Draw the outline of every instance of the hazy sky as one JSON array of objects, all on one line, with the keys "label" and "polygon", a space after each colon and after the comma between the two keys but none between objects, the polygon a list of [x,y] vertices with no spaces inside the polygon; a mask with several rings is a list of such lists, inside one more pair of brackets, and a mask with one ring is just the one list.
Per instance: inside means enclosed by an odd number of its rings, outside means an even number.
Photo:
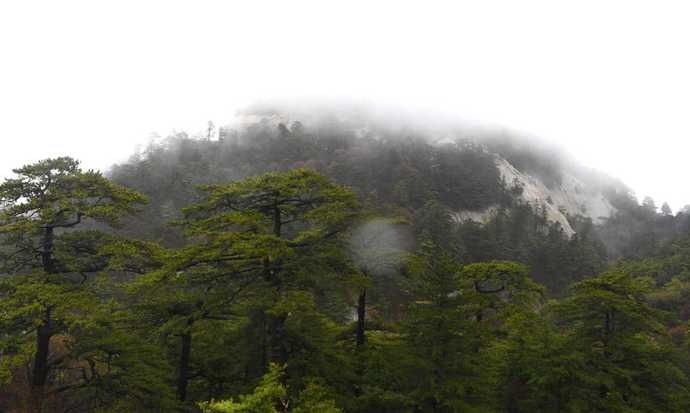
[{"label": "hazy sky", "polygon": [[684,1],[448,1],[193,1],[1,1],[0,10],[0,176],[13,167],[48,156],[67,154],[82,159],[87,167],[103,168],[130,155],[137,144],[145,144],[153,131],[165,135],[173,129],[201,130],[209,119],[220,125],[230,120],[235,110],[258,99],[347,98],[375,104],[396,104],[502,126],[558,142],[580,161],[623,179],[639,196],[652,195],[659,204],[666,199],[674,209],[690,202],[688,163],[690,142],[690,5]]}]

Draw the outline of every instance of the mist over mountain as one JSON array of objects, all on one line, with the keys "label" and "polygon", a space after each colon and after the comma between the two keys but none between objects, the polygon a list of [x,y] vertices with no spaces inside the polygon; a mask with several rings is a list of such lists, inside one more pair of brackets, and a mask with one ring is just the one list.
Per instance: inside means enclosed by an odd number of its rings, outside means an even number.
[{"label": "mist over mountain", "polygon": [[[511,133],[503,129],[465,124],[451,119],[388,109],[373,110],[364,106],[335,104],[315,105],[262,104],[250,107],[241,112],[233,124],[217,127],[211,124],[204,135],[192,137],[182,132],[154,142],[125,163],[114,166],[108,174],[117,182],[135,188],[152,199],[139,219],[138,235],[177,244],[181,236],[165,222],[178,217],[181,209],[198,198],[197,185],[237,180],[271,171],[284,171],[296,168],[313,168],[353,190],[371,209],[399,214],[409,220],[417,233],[428,232],[465,262],[492,259],[511,259],[529,263],[537,280],[557,290],[563,288],[563,279],[572,281],[598,272],[609,262],[622,257],[639,257],[660,246],[687,227],[687,214],[669,215],[639,204],[632,190],[619,180],[577,164],[563,149],[540,140]],[[580,256],[557,265],[556,254],[544,252],[556,249],[563,256]],[[442,236],[430,228],[441,228]]]}]

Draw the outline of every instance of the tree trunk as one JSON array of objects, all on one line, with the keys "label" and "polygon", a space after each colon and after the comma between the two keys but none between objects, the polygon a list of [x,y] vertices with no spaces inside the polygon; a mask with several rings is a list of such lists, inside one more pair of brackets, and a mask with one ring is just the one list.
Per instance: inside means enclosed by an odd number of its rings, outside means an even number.
[{"label": "tree trunk", "polygon": [[47,274],[54,274],[56,271],[55,264],[53,258],[54,236],[54,229],[51,227],[46,227],[43,235],[41,257],[43,269]]},{"label": "tree trunk", "polygon": [[362,289],[362,290],[358,298],[357,313],[356,341],[357,349],[364,345],[366,338],[365,326],[366,310],[366,289]]},{"label": "tree trunk", "polygon": [[[48,373],[48,366],[49,348],[50,340],[53,334],[52,325],[52,316],[51,318],[52,307],[48,307],[45,311],[41,326],[38,327],[36,337],[36,349],[34,357],[34,363],[32,371],[32,385],[38,387],[46,385]],[[44,273],[51,274],[55,272],[55,268],[53,260],[54,231],[52,227],[46,227],[43,235],[41,256]]]},{"label": "tree trunk", "polygon": [[362,379],[365,369],[363,360],[359,352],[364,346],[366,339],[365,325],[366,311],[366,289],[363,288],[360,293],[358,298],[357,311],[356,340],[356,347],[357,353],[355,367],[355,372],[358,378],[355,387],[354,392],[357,397],[362,396]]},{"label": "tree trunk", "polygon": [[288,357],[286,344],[285,329],[286,315],[273,315],[269,317],[269,328],[270,346],[269,350],[270,354],[269,360],[271,362],[283,365],[287,362]]},{"label": "tree trunk", "polygon": [[280,209],[277,204],[274,205],[273,214],[273,234],[277,237],[281,237],[281,228],[282,226],[281,213]]},{"label": "tree trunk", "polygon": [[51,313],[51,309],[50,308],[46,310],[42,325],[38,327],[36,337],[36,350],[34,356],[34,363],[32,371],[32,385],[38,387],[43,386],[47,383],[49,348],[50,340],[53,335]]},{"label": "tree trunk", "polygon": [[189,364],[191,349],[191,333],[188,331],[181,335],[181,350],[178,369],[177,396],[179,400],[183,402],[187,399],[187,389],[189,378]]},{"label": "tree trunk", "polygon": [[[52,315],[52,306],[48,306],[45,310],[42,323],[36,330],[36,347],[31,374],[32,394],[32,409],[36,412],[41,412],[43,403],[44,393],[44,388],[47,383],[49,371],[48,361],[50,353],[50,341],[54,333]],[[43,234],[41,256],[41,262],[43,269],[46,274],[52,274],[56,273],[55,263],[53,259],[54,237],[54,229],[51,227],[46,227]]]},{"label": "tree trunk", "polygon": [[[269,358],[270,362],[277,363],[283,366],[287,361],[287,350],[285,344],[285,327],[286,315],[281,314],[279,315],[269,315],[268,320],[269,344]],[[282,220],[280,208],[276,202],[273,206],[273,234],[277,237],[282,237]],[[271,281],[278,295],[281,296],[282,285],[282,281],[279,277],[279,271],[277,267],[270,270],[271,276]]]},{"label": "tree trunk", "polygon": [[[46,384],[48,373],[48,361],[50,340],[53,334],[52,317],[52,308],[50,305],[45,311],[41,326],[38,327],[36,337],[36,349],[34,357],[34,363],[32,371],[32,382],[33,386],[40,387]],[[53,258],[54,232],[53,227],[46,227],[44,233],[42,243],[41,259],[44,272],[48,274],[56,273]]]},{"label": "tree trunk", "polygon": [[49,370],[48,361],[50,353],[50,340],[54,333],[52,327],[51,308],[48,308],[45,313],[42,325],[37,328],[36,337],[36,350],[34,354],[34,361],[31,373],[31,408],[33,412],[39,413],[43,411],[44,388],[47,382]]},{"label": "tree trunk", "polygon": [[265,312],[260,312],[260,324],[261,328],[260,341],[261,356],[260,361],[260,368],[257,370],[260,372],[259,376],[261,376],[267,372],[267,368],[269,361],[269,349],[270,335],[269,326],[267,320],[267,316]]}]

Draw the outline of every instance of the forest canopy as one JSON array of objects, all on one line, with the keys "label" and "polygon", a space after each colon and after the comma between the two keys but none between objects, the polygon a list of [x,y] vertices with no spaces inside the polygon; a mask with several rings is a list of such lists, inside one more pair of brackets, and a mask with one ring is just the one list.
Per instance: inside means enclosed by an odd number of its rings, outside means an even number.
[{"label": "forest canopy", "polygon": [[[315,126],[258,121],[241,130],[221,130],[215,139],[196,139],[179,133],[116,166],[106,174],[84,169],[70,156],[43,160],[14,170],[15,176],[0,183],[0,410],[14,412],[550,412],[682,412],[690,410],[690,366],[688,340],[690,281],[690,225],[686,212],[674,214],[612,186],[606,196],[616,212],[598,222],[587,216],[567,214],[572,235],[548,215],[547,205],[525,202],[519,185],[505,181],[496,161],[498,155],[553,187],[561,185],[563,165],[513,142],[467,140],[432,142],[417,130],[368,132],[328,122]],[[479,221],[458,219],[458,211],[492,212]]]}]

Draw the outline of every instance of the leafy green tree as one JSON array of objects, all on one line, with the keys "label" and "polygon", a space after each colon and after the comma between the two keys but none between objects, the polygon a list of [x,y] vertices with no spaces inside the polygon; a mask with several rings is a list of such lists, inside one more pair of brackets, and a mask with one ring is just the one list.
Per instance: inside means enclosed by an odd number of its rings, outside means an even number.
[{"label": "leafy green tree", "polygon": [[281,377],[284,373],[284,369],[275,364],[271,364],[268,372],[262,377],[261,381],[251,394],[243,395],[237,401],[233,400],[228,400],[224,401],[200,403],[203,413],[278,413],[287,411],[289,404],[287,397],[287,390],[285,386],[281,381]]},{"label": "leafy green tree", "polygon": [[[202,201],[186,209],[184,219],[181,223],[194,243],[176,253],[163,268],[169,278],[172,273],[184,280],[186,291],[203,291],[205,298],[198,312],[203,313],[202,308],[227,308],[231,300],[252,293],[254,298],[251,306],[261,314],[255,327],[268,333],[259,343],[260,359],[265,368],[271,362],[286,364],[292,357],[293,362],[288,365],[288,377],[295,373],[308,374],[306,370],[328,366],[313,360],[305,365],[295,359],[300,347],[320,341],[335,333],[335,326],[318,310],[317,301],[333,281],[342,282],[349,267],[338,235],[346,229],[356,212],[354,195],[347,189],[332,183],[313,170],[297,169],[281,173],[271,173],[224,185],[212,185],[201,188],[208,194]],[[321,331],[323,338],[317,339],[316,331]],[[325,342],[317,348],[327,348]]]},{"label": "leafy green tree", "polygon": [[499,356],[500,360],[499,364],[498,401],[503,410],[510,413],[527,412],[573,412],[588,411],[585,405],[579,399],[586,372],[583,354],[568,349],[568,337],[558,330],[548,311],[523,311],[510,314],[506,320],[505,336],[493,344],[494,350]]},{"label": "leafy green tree", "polygon": [[435,412],[476,411],[487,406],[484,398],[489,387],[482,372],[481,364],[487,360],[480,342],[484,337],[482,333],[483,326],[473,320],[465,302],[465,295],[461,289],[458,277],[461,267],[443,251],[429,244],[424,246],[418,257],[411,262],[411,287],[416,301],[412,304],[408,318],[403,327],[404,339],[414,360],[409,371],[410,388],[418,410]]},{"label": "leafy green tree", "polygon": [[500,321],[507,319],[507,315],[515,311],[525,309],[536,309],[541,305],[545,291],[544,287],[536,283],[529,276],[528,269],[524,264],[508,261],[492,261],[469,264],[463,267],[459,278],[461,287],[468,291],[466,300],[476,308],[475,317],[479,321],[489,318]]},{"label": "leafy green tree", "polygon": [[[6,340],[15,349],[22,349],[14,356],[21,357],[23,352],[32,352],[30,377],[39,409],[51,371],[64,357],[51,357],[52,339],[58,336],[71,337],[75,327],[85,319],[101,302],[90,282],[95,274],[106,267],[97,250],[107,241],[108,235],[96,229],[100,225],[115,225],[122,216],[134,212],[137,205],[145,201],[144,197],[133,191],[110,182],[99,173],[80,169],[77,161],[67,157],[44,160],[15,170],[16,178],[7,179],[0,186],[0,273],[7,274],[2,280],[2,299],[0,303],[0,321],[5,328]],[[33,337],[33,345],[22,345],[29,337]]]},{"label": "leafy green tree", "polygon": [[[138,241],[111,243],[104,252],[110,255],[111,268],[139,273],[138,277],[127,284],[128,299],[133,313],[132,327],[147,331],[145,335],[162,342],[173,349],[169,351],[171,364],[175,365],[176,375],[176,391],[179,402],[187,401],[190,378],[202,376],[200,369],[193,370],[194,362],[216,357],[214,352],[193,354],[192,349],[193,338],[213,339],[203,331],[215,331],[217,339],[223,333],[229,334],[241,324],[242,316],[236,312],[237,297],[247,286],[248,280],[237,277],[216,287],[208,282],[209,277],[216,276],[224,270],[220,266],[187,266],[187,249],[167,250],[154,243]],[[206,343],[197,343],[203,347]]]},{"label": "leafy green tree", "polygon": [[637,278],[621,272],[611,271],[596,277],[586,279],[574,285],[569,296],[558,306],[557,310],[561,323],[569,329],[570,350],[584,359],[580,375],[584,381],[577,402],[584,403],[584,410],[593,411],[623,412],[684,411],[688,409],[688,391],[690,383],[685,371],[679,367],[686,361],[673,347],[663,325],[663,314],[649,305],[646,298],[652,287],[651,280],[647,278]]},{"label": "leafy green tree", "polygon": [[450,210],[438,202],[434,201],[428,201],[419,209],[415,211],[415,227],[418,239],[429,239],[436,245],[447,251],[455,258],[459,259],[465,255],[465,249],[463,244],[463,240],[458,230],[458,223],[454,221]]},{"label": "leafy green tree", "polygon": [[410,288],[415,298],[403,327],[403,338],[412,357],[408,376],[411,381],[409,388],[418,410],[442,412],[467,411],[491,411],[497,407],[498,395],[495,391],[498,378],[496,373],[500,358],[496,351],[495,341],[506,331],[505,317],[509,314],[534,308],[539,302],[543,289],[529,279],[526,268],[520,264],[509,262],[476,263],[462,267],[445,252],[432,244],[425,244],[410,266]]},{"label": "leafy green tree", "polygon": [[296,406],[291,407],[287,389],[280,378],[284,375],[284,369],[275,364],[271,364],[269,370],[262,378],[259,384],[252,393],[240,396],[238,400],[199,403],[204,413],[278,413],[290,411],[297,413],[311,413],[315,412],[326,413],[342,413],[341,409],[337,408],[328,390],[317,383],[309,383],[299,396]]}]

